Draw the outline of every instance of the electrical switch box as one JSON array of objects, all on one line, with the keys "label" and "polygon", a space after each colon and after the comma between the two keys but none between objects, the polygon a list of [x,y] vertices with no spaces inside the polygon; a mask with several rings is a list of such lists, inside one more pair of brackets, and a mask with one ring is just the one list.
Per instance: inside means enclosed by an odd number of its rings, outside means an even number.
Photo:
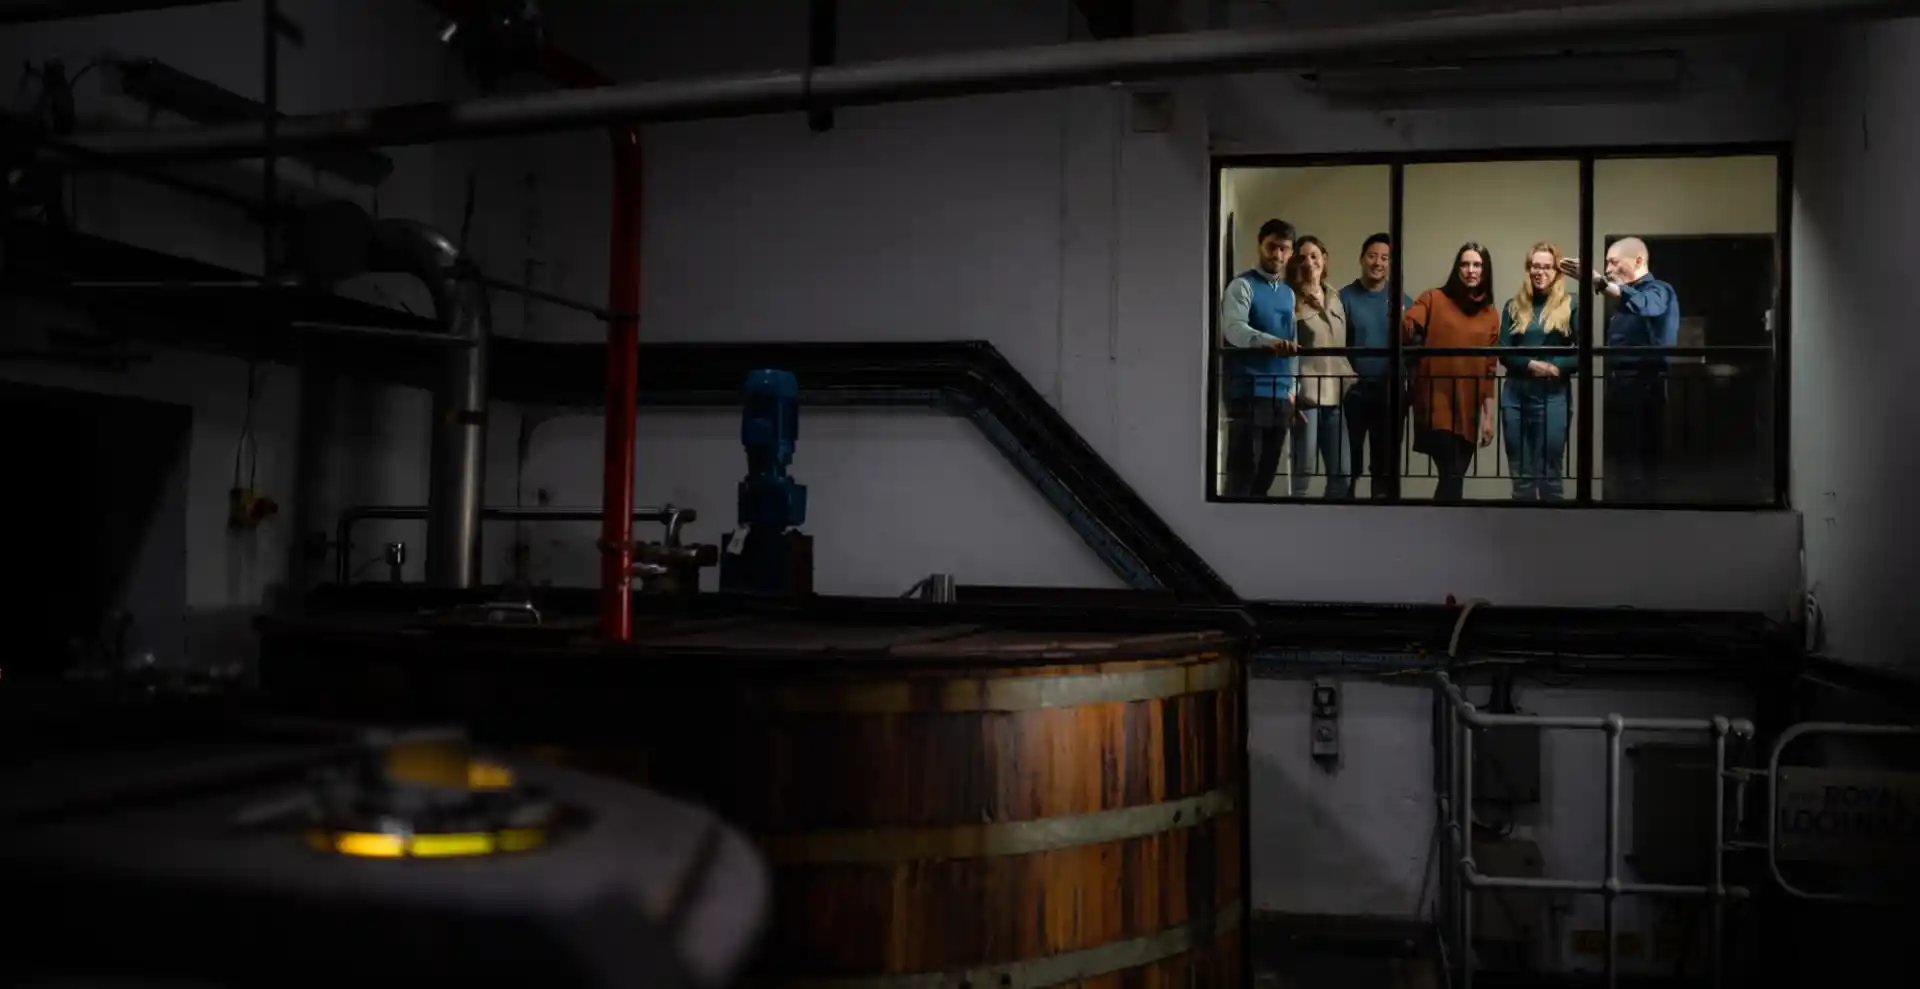
[{"label": "electrical switch box", "polygon": [[1327,772],[1337,771],[1340,764],[1339,734],[1340,694],[1339,684],[1328,681],[1316,681],[1311,685],[1310,706],[1310,755]]},{"label": "electrical switch box", "polygon": [[1538,728],[1503,726],[1481,730],[1475,739],[1473,775],[1473,796],[1475,801],[1514,805],[1539,804],[1541,797],[1541,750],[1542,734]]}]

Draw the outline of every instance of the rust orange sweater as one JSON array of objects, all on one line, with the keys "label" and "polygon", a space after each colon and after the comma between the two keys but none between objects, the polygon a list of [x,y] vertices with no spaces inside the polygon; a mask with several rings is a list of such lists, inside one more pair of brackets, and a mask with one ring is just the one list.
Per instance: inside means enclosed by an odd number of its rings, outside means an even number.
[{"label": "rust orange sweater", "polygon": [[[1477,441],[1481,409],[1493,397],[1496,356],[1492,354],[1422,357],[1417,363],[1409,391],[1416,435],[1432,430],[1447,430],[1473,442]],[[1411,345],[1424,328],[1424,346],[1437,348],[1492,347],[1498,343],[1499,307],[1492,304],[1469,316],[1439,289],[1431,289],[1415,299],[1403,316],[1403,338]]]}]

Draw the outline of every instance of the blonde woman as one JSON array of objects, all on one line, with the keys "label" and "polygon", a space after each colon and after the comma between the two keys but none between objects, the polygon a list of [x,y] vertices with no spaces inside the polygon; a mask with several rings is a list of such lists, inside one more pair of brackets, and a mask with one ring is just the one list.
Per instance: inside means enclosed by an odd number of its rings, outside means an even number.
[{"label": "blonde woman", "polygon": [[[1345,355],[1315,355],[1301,357],[1292,436],[1292,496],[1306,497],[1317,457],[1324,469],[1326,499],[1347,499],[1351,489],[1343,399],[1355,380],[1355,371]],[[1294,323],[1300,348],[1343,348],[1347,346],[1347,314],[1339,292],[1328,281],[1328,257],[1325,247],[1316,236],[1300,237],[1287,267],[1287,280],[1295,296]]]},{"label": "blonde woman", "polygon": [[1577,297],[1568,291],[1560,265],[1563,256],[1557,247],[1545,242],[1534,245],[1525,257],[1524,283],[1502,312],[1500,331],[1502,345],[1514,348],[1566,348],[1564,353],[1525,352],[1501,357],[1506,373],[1500,404],[1506,450],[1513,479],[1513,498],[1522,501],[1563,501],[1563,466],[1570,421],[1570,379],[1578,365],[1575,331],[1578,313]]}]

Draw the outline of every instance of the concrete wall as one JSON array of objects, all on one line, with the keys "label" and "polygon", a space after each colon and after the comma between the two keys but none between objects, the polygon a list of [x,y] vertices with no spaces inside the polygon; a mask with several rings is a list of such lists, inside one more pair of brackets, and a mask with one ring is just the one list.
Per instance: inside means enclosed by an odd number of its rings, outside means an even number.
[{"label": "concrete wall", "polygon": [[[1585,512],[1574,515],[1412,507],[1230,506],[1205,503],[1204,327],[1215,289],[1208,281],[1208,151],[1297,152],[1758,140],[1790,135],[1782,88],[1739,46],[1708,49],[1691,95],[1665,104],[1565,107],[1519,128],[1513,110],[1331,111],[1270,76],[1177,86],[1171,130],[1135,132],[1126,91],[1089,90],[841,111],[835,131],[814,135],[796,117],[690,124],[648,130],[645,336],[652,340],[991,339],[1204,557],[1248,597],[1435,602],[1450,593],[1516,604],[1785,610],[1798,591],[1798,518],[1792,514]],[[924,415],[808,413],[795,470],[811,487],[822,591],[893,594],[930,570],[954,571],[964,582],[1105,585],[1113,578],[966,424]],[[1416,910],[1429,834],[1426,696],[1407,687],[1355,683],[1348,696],[1349,762],[1339,775],[1320,774],[1306,758],[1303,685],[1255,685],[1256,902],[1267,909],[1405,915]],[[481,223],[489,267],[582,299],[604,298],[607,170],[603,137],[584,134],[487,145]],[[185,401],[195,407],[190,607],[251,607],[285,569],[286,532],[235,538],[221,526],[245,367],[236,360],[162,355],[147,369],[122,376],[0,368],[6,374]],[[1897,587],[1891,501],[1874,493],[1895,467],[1833,442],[1824,417],[1795,418],[1801,504],[1845,505],[1813,555],[1836,603],[1822,603],[1858,644],[1893,643],[1878,587]],[[799,61],[798,6],[730,1],[556,23],[561,42],[626,78],[767,67]],[[391,4],[296,5],[316,40],[288,61],[287,103],[298,110],[423,98],[451,85],[434,70],[415,77],[397,67],[432,64],[431,19]],[[1794,262],[1818,288],[1812,245],[1877,244],[1869,218],[1914,207],[1911,191],[1873,192],[1912,165],[1912,137],[1894,132],[1898,96],[1875,96],[1859,152],[1853,122],[1812,123],[1801,148],[1824,185],[1802,193],[1798,217],[1810,235]],[[1067,4],[940,5],[913,13],[877,1],[843,4],[843,58],[1059,40],[1071,30]],[[642,415],[639,500],[682,502],[707,512],[695,535],[709,540],[725,527],[742,464],[733,412]],[[601,434],[597,418],[560,413],[519,421],[497,414],[488,500],[598,501]],[[424,495],[424,395],[389,395],[331,455],[347,489],[329,499],[413,501]],[[238,6],[124,20],[122,39],[242,92],[257,92],[253,23]],[[1552,874],[1589,875],[1599,794],[1556,741],[1541,832]],[[464,149],[405,152],[386,211],[456,224]],[[1535,709],[1742,714],[1738,697],[1571,689],[1537,699]],[[255,411],[264,488],[285,486],[296,395],[293,371],[274,370]],[[1796,394],[1838,397],[1860,380],[1891,388],[1894,362],[1864,348],[1829,349],[1830,363],[1797,362]],[[1823,86],[1858,98],[1905,70],[1892,43],[1902,32],[1858,37],[1873,57],[1826,67]],[[535,533],[535,577],[574,584],[593,572],[590,526]],[[502,308],[502,329],[544,339],[597,339],[592,321],[513,303]],[[1892,326],[1893,300],[1830,291],[1847,325]],[[1825,261],[1829,287],[1861,267],[1897,284],[1896,254],[1867,250]],[[245,267],[254,243],[243,230],[190,237],[195,252]],[[189,227],[126,222],[121,236],[166,239]],[[339,46],[325,46],[317,26],[337,19]],[[356,45],[355,71],[339,70],[340,49]]]},{"label": "concrete wall", "polygon": [[[1787,609],[1796,595],[1796,520],[1787,514],[1591,512],[1578,517],[1415,507],[1280,507],[1207,504],[1204,324],[1214,295],[1207,284],[1208,121],[1215,85],[1180,86],[1171,132],[1133,132],[1125,92],[1070,91],[841,111],[835,131],[813,135],[797,117],[705,122],[648,130],[645,337],[656,340],[990,338],[1243,596],[1315,600],[1439,601],[1450,593],[1515,604]],[[817,586],[838,593],[894,593],[930,570],[954,571],[963,581],[1103,583],[1112,580],[1031,493],[988,504],[967,479],[1006,488],[1008,473],[988,447],[955,422],[907,416],[885,426],[865,414],[808,416],[794,471],[814,489],[809,527],[838,557],[821,559]],[[1730,124],[1724,91],[1712,87],[1695,99],[1649,107],[1560,108],[1551,115],[1556,139],[1645,143],[1782,138],[1786,121],[1757,111],[1773,94],[1744,101],[1746,127]],[[543,183],[541,209],[551,227],[577,221],[571,243],[586,259],[564,262],[567,293],[594,299],[604,294],[604,158],[591,135],[544,141],[543,160],[584,162],[577,181]],[[679,498],[724,519],[741,455],[726,442],[676,456],[688,417],[642,413],[641,499]],[[1372,114],[1330,112],[1294,95],[1265,106],[1272,119],[1311,121],[1287,141],[1236,140],[1236,150],[1372,150],[1408,145],[1371,130]],[[529,482],[555,489],[593,491],[598,425],[554,422],[540,427]],[[1057,19],[1043,13],[996,22],[1001,41],[1052,41]],[[1483,133],[1467,112],[1462,137],[1440,143],[1538,144],[1540,132],[1508,127]],[[895,437],[896,460],[829,449],[877,430]],[[1657,548],[1671,556],[1658,579],[1619,581]],[[577,573],[592,546],[584,535],[551,554]],[[546,332],[589,339],[598,326],[555,316]],[[962,24],[960,15],[929,12],[925,32]],[[1417,134],[1445,125],[1447,113],[1425,111]],[[1607,127],[1625,114],[1642,121],[1634,132]],[[1273,566],[1281,558],[1315,560],[1311,567]],[[864,38],[857,5],[844,23]],[[925,44],[909,31],[894,48]]]},{"label": "concrete wall", "polygon": [[[1786,609],[1797,588],[1797,520],[1792,514],[1588,512],[1572,515],[1410,507],[1236,506],[1207,504],[1204,328],[1217,286],[1209,285],[1209,149],[1255,152],[1776,140],[1789,134],[1776,87],[1715,76],[1690,98],[1655,106],[1558,108],[1537,128],[1514,128],[1514,111],[1426,111],[1395,121],[1323,109],[1261,77],[1178,87],[1171,131],[1135,132],[1126,91],[1083,90],[840,111],[834,131],[815,135],[793,116],[649,128],[643,337],[654,340],[991,339],[1158,511],[1246,596],[1357,601],[1438,601],[1451,593],[1511,604]],[[896,594],[929,571],[954,571],[963,582],[1108,585],[1113,578],[966,424],[922,414],[806,412],[794,472],[810,486],[818,585],[824,592]],[[1263,908],[1318,913],[1407,915],[1415,912],[1430,830],[1427,695],[1416,688],[1355,683],[1348,697],[1349,766],[1334,777],[1316,771],[1306,756],[1305,685],[1264,681],[1254,687],[1256,903]],[[743,464],[734,411],[641,414],[639,499],[693,504],[707,514],[694,535],[710,540],[726,527]],[[527,156],[548,163],[536,194],[556,290],[590,300],[604,296],[605,156],[596,135],[530,140]],[[1002,2],[991,25],[956,5],[933,5],[902,26],[862,4],[843,5],[844,58],[1057,39],[1056,13]],[[723,48],[728,70],[794,63],[794,51],[725,36],[740,0],[668,23],[631,9],[619,24],[639,49],[624,58],[613,27],[565,36],[617,77],[660,74],[655,49]],[[601,427],[594,417],[545,419],[530,436],[523,485],[572,501],[598,492]],[[1551,789],[1540,828],[1554,871],[1582,876],[1597,857],[1599,792],[1576,774]],[[1677,692],[1568,692],[1566,709],[1737,713],[1738,699]],[[541,572],[574,582],[592,573],[591,534],[554,532],[537,546]],[[538,331],[549,338],[597,339],[592,322],[549,312]],[[1551,749],[1550,764],[1571,763],[1578,745]],[[1234,93],[1263,93],[1253,113]]]},{"label": "concrete wall", "polygon": [[1909,20],[1836,32],[1805,44],[1795,89],[1801,95],[1796,151],[1793,269],[1793,494],[1806,517],[1806,577],[1825,624],[1825,651],[1848,661],[1920,672],[1920,626],[1908,595],[1917,567],[1902,521],[1912,513],[1905,494],[1920,468],[1914,448],[1904,437],[1914,413],[1899,400],[1858,416],[1852,411],[1865,396],[1900,395],[1920,349],[1907,328],[1913,320],[1902,290],[1920,258],[1905,231],[1920,221],[1920,193],[1911,180],[1920,164],[1920,139],[1909,122],[1920,109],[1920,21]]}]

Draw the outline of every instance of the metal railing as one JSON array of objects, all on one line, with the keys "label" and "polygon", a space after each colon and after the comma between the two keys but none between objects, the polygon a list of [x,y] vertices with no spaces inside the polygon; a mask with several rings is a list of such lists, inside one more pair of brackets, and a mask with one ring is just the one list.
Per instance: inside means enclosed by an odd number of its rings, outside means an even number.
[{"label": "metal railing", "polygon": [[[1387,372],[1368,376],[1313,367],[1314,357],[1389,357],[1388,348],[1303,349],[1294,373],[1283,376],[1237,373],[1229,367],[1233,350],[1218,351],[1220,459],[1213,489],[1224,496],[1267,499],[1356,498],[1369,480],[1371,499],[1429,500],[1404,490],[1409,480],[1441,500],[1578,502],[1584,492],[1592,502],[1767,506],[1777,501],[1778,414],[1771,347],[1757,346],[1689,348],[1594,348],[1591,366],[1567,368],[1571,347],[1404,348],[1399,410],[1389,409]],[[1421,417],[1463,395],[1463,401],[1493,400],[1492,440],[1482,447],[1473,436],[1457,449],[1432,450],[1430,429],[1448,426]],[[1423,359],[1480,356],[1505,362],[1505,374],[1437,374]],[[1534,360],[1557,362],[1558,375],[1546,379],[1515,370]],[[1283,389],[1310,398],[1288,404],[1274,395]],[[1581,444],[1593,447],[1583,479]],[[1478,411],[1466,414],[1470,431],[1478,433]],[[1619,468],[1615,486],[1607,487],[1609,468]],[[1646,392],[1657,401],[1628,404]],[[1582,408],[1592,409],[1592,422],[1581,421]],[[1639,460],[1647,479],[1632,477]],[[1511,484],[1489,491],[1489,481]],[[1455,493],[1442,489],[1451,476]]]},{"label": "metal railing", "polygon": [[[1443,946],[1463,989],[1472,989],[1472,892],[1481,889],[1506,889],[1600,895],[1604,902],[1604,980],[1609,989],[1617,985],[1619,968],[1616,905],[1621,896],[1704,897],[1710,902],[1709,961],[1712,984],[1722,984],[1725,901],[1750,896],[1746,887],[1725,885],[1724,860],[1730,848],[1726,824],[1727,737],[1751,738],[1755,729],[1750,721],[1722,717],[1685,719],[1606,716],[1558,716],[1485,713],[1472,704],[1444,672],[1434,676],[1443,714],[1437,772],[1445,790],[1436,794],[1438,819],[1446,835],[1449,867],[1442,870],[1442,896],[1448,911],[1440,927]],[[1473,858],[1473,740],[1475,731],[1499,727],[1525,727],[1543,730],[1596,731],[1607,735],[1603,878],[1586,880],[1491,876],[1480,873]],[[1620,792],[1623,737],[1628,731],[1706,733],[1713,738],[1714,753],[1711,882],[1701,885],[1632,883],[1621,880]]]},{"label": "metal railing", "polygon": [[[1920,725],[1899,725],[1834,722],[1804,722],[1792,726],[1779,736],[1771,750],[1767,770],[1767,821],[1765,847],[1768,873],[1775,884],[1790,895],[1803,900],[1832,903],[1906,905],[1915,902],[1915,895],[1887,897],[1805,890],[1785,876],[1779,863],[1780,833],[1780,787],[1785,778],[1781,765],[1781,755],[1791,743],[1809,734],[1826,734],[1859,737],[1920,737]],[[1799,771],[1818,770],[1814,767],[1789,767]]]},{"label": "metal railing", "polygon": [[[422,505],[406,506],[357,506],[343,511],[337,522],[335,540],[337,582],[343,586],[352,581],[352,532],[359,522],[370,520],[426,520],[429,507]],[[600,521],[603,515],[602,509],[595,507],[500,506],[482,508],[482,520],[495,521]],[[695,509],[666,505],[654,507],[636,507],[631,514],[634,522],[654,522],[666,526],[665,543],[678,544],[682,526],[699,519]]]}]

